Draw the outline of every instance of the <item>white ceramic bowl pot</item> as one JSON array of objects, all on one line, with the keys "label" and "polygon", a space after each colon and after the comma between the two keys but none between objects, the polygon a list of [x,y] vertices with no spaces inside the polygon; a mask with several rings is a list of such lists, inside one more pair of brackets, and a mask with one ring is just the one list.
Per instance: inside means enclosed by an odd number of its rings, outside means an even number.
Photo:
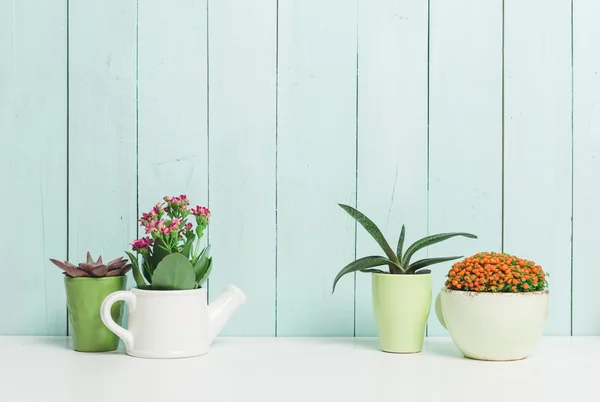
[{"label": "white ceramic bowl pot", "polygon": [[[456,346],[465,357],[478,360],[497,361],[521,360],[529,356],[542,336],[546,324],[549,307],[549,292],[546,287],[545,274],[542,269],[531,262],[518,259],[511,256],[500,255],[500,257],[483,258],[467,259],[454,265],[450,271],[446,285],[440,292],[436,299],[435,310],[440,323],[447,329]],[[498,255],[487,253],[481,253],[473,257],[481,255]],[[511,264],[503,264],[506,260]]]}]

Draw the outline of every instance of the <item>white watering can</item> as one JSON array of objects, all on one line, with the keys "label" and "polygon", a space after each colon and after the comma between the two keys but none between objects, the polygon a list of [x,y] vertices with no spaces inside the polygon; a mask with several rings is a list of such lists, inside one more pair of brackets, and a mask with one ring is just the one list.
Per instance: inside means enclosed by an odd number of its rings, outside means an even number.
[{"label": "white watering can", "polygon": [[[145,358],[175,358],[199,356],[207,353],[212,342],[238,307],[246,302],[246,297],[242,291],[230,284],[209,306],[207,302],[207,294],[205,289],[167,291],[161,290],[143,290],[135,288],[129,291],[117,291],[107,296],[101,306],[100,316],[105,326],[123,340],[128,355]],[[125,301],[129,311],[128,330],[120,326],[111,318],[111,306],[118,301]]]}]

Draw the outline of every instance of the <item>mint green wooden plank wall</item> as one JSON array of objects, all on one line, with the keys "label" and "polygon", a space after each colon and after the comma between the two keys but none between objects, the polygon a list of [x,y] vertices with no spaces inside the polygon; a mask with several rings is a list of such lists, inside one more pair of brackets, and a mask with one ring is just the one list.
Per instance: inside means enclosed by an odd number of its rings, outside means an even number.
[{"label": "mint green wooden plank wall", "polygon": [[[136,8],[134,3],[112,0],[90,3],[83,0],[71,0],[69,6],[69,189],[69,229],[68,244],[69,258],[76,261],[84,259],[88,250],[95,259],[101,254],[105,261],[121,255],[131,241],[136,238],[137,193],[136,178],[136,56]],[[52,265],[48,272],[55,276],[58,272]],[[132,286],[133,280],[130,273],[127,284]]]},{"label": "mint green wooden plank wall", "polygon": [[[375,221],[394,248],[402,225],[406,225],[406,243],[427,235],[427,89],[428,11],[427,2],[399,2],[359,0],[358,25],[359,34],[358,39],[358,143],[357,200],[358,208]],[[355,324],[356,336],[375,336],[377,332],[372,308],[371,277],[358,274],[356,278],[356,317]],[[359,225],[357,235],[357,256],[381,255],[381,249]]]},{"label": "mint green wooden plank wall", "polygon": [[[523,2],[516,0],[505,0],[505,47],[504,92],[505,100],[504,123],[504,248],[516,254],[534,257],[549,273],[554,292],[546,332],[550,335],[566,334],[571,328],[571,268],[572,166],[572,133],[571,0],[544,1],[538,0]],[[541,6],[544,10],[542,15],[539,11]]]},{"label": "mint green wooden plank wall", "polygon": [[573,2],[573,102],[573,139],[574,143],[573,174],[573,295],[572,321],[574,333],[582,335],[600,335],[600,298],[594,297],[596,284],[600,279],[600,272],[594,263],[595,253],[597,245],[597,231],[600,226],[600,189],[598,185],[598,172],[600,172],[600,54],[596,51],[600,38],[600,25],[596,22],[600,12],[600,2],[593,0],[578,1]]},{"label": "mint green wooden plank wall", "polygon": [[4,219],[0,236],[0,272],[6,279],[0,297],[0,334],[13,334],[58,335],[66,331],[65,297],[62,287],[62,274],[51,269],[48,257],[67,258],[67,24],[65,3],[61,0],[30,0],[4,1],[0,1],[0,149],[2,153],[0,160],[0,207]]},{"label": "mint green wooden plank wall", "polygon": [[276,330],[275,321],[276,218],[275,214],[276,198],[276,100],[277,4],[275,0],[254,2],[244,0],[210,1],[208,10],[210,21],[208,34],[209,62],[209,106],[210,138],[209,142],[210,204],[213,217],[210,234],[215,267],[210,279],[210,297],[215,297],[227,284],[234,283],[242,287],[248,299],[243,314],[235,314],[223,330],[221,335],[273,336]]},{"label": "mint green wooden plank wall", "polygon": [[[502,0],[494,0],[483,3],[476,0],[460,0],[451,3],[443,0],[432,0],[430,9],[429,96],[429,155],[428,228],[430,233],[461,231],[477,234],[478,240],[455,238],[430,248],[429,254],[442,256],[471,255],[483,250],[501,251],[502,219]],[[435,296],[444,283],[447,266],[436,266],[433,270],[433,287]],[[437,336],[447,334],[435,316],[432,306],[427,334]]]},{"label": "mint green wooden plank wall", "polygon": [[354,225],[336,203],[356,204],[356,118],[357,0],[279,0],[278,49],[277,192],[277,336],[354,335],[354,281],[348,276],[332,296],[331,287],[335,269],[342,267],[354,257],[355,245]]},{"label": "mint green wooden plank wall", "polygon": [[[0,232],[1,274],[11,282],[0,295],[0,334],[58,335],[68,333],[62,274],[47,261],[50,257],[80,260],[88,250],[109,258],[121,254],[140,233],[136,218],[166,195],[185,193],[196,203],[210,206],[214,217],[206,240],[211,243],[216,265],[208,285],[211,300],[230,282],[242,288],[250,298],[222,334],[237,336],[376,336],[371,304],[370,279],[366,274],[344,277],[332,296],[331,281],[341,267],[356,257],[379,252],[377,245],[336,204],[356,205],[375,220],[393,244],[405,223],[409,242],[433,232],[463,230],[479,234],[479,240],[456,239],[423,251],[422,255],[471,254],[481,250],[504,251],[537,260],[551,273],[552,305],[546,335],[600,335],[600,306],[593,287],[600,275],[594,264],[595,230],[599,223],[600,124],[598,120],[600,57],[591,50],[600,39],[595,17],[600,13],[596,0],[536,0],[527,4],[513,0],[443,2],[399,0],[261,0],[250,6],[242,0],[108,1],[94,4],[82,0],[0,1],[0,177],[7,230]],[[442,286],[448,265],[435,266],[434,293]],[[428,328],[428,336],[448,336],[432,315]]]}]

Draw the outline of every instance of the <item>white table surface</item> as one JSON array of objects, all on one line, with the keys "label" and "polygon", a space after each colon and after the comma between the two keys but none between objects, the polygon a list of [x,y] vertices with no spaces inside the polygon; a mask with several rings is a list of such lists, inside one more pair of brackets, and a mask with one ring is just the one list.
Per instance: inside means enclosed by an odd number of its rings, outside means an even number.
[{"label": "white table surface", "polygon": [[427,338],[423,352],[419,354],[399,355],[380,352],[375,338],[217,338],[207,355],[194,358],[167,360],[152,360],[129,357],[121,351],[101,354],[80,353],[70,349],[70,339],[66,337],[0,337],[0,402],[87,402],[110,401],[155,402],[200,401],[204,402],[271,401],[407,402],[498,401],[600,401],[600,337],[543,338],[530,358],[515,362],[483,362],[463,358],[448,338]]}]

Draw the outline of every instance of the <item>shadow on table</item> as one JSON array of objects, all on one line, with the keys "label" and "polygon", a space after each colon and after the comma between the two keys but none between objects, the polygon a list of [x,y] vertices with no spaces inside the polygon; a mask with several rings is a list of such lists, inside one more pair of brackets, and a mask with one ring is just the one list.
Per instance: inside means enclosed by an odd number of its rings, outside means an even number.
[{"label": "shadow on table", "polygon": [[81,352],[73,350],[72,337],[56,336],[57,337],[51,336],[49,337],[44,337],[34,338],[33,343],[35,345],[40,345],[46,348],[58,349],[76,353],[95,355],[119,355],[124,354],[124,347],[121,341],[120,341],[118,349],[114,351],[100,352]]},{"label": "shadow on table", "polygon": [[49,336],[47,337],[38,337],[33,339],[33,343],[37,345],[42,345],[46,347],[50,347],[54,349],[72,350],[72,343],[70,337],[59,336],[53,337],[55,336]]},{"label": "shadow on table", "polygon": [[317,345],[342,345],[355,348],[372,350],[376,351],[380,351],[379,343],[377,338],[343,337],[321,337],[317,338],[306,338],[302,340],[305,342],[313,342]]},{"label": "shadow on table", "polygon": [[373,350],[380,351],[380,347],[379,342],[377,338],[355,338],[352,343],[355,347],[360,348]]},{"label": "shadow on table", "polygon": [[453,343],[449,342],[426,342],[423,348],[423,352],[429,354],[433,354],[445,357],[452,358],[464,359],[464,357],[460,351],[456,347]]},{"label": "shadow on table", "polygon": [[[435,355],[451,358],[465,359],[464,357],[452,342],[427,342],[427,339],[423,346],[422,353],[430,355]],[[355,347],[373,350],[374,351],[381,352],[379,342],[377,338],[355,338],[357,339],[347,341]],[[413,352],[408,354],[413,355]]]},{"label": "shadow on table", "polygon": [[[319,345],[335,344],[339,345],[343,345],[355,348],[370,350],[378,352],[382,352],[379,342],[378,337],[367,337],[363,338],[359,337],[355,338],[351,337],[342,338],[336,337],[330,338],[319,338],[314,340],[315,343]],[[444,342],[436,341],[428,341],[426,337],[423,347],[422,353],[429,355],[434,355],[452,358],[465,359],[462,354],[451,341]],[[310,342],[312,338],[308,338],[306,341]],[[416,355],[413,353],[407,353],[410,355]]]}]

